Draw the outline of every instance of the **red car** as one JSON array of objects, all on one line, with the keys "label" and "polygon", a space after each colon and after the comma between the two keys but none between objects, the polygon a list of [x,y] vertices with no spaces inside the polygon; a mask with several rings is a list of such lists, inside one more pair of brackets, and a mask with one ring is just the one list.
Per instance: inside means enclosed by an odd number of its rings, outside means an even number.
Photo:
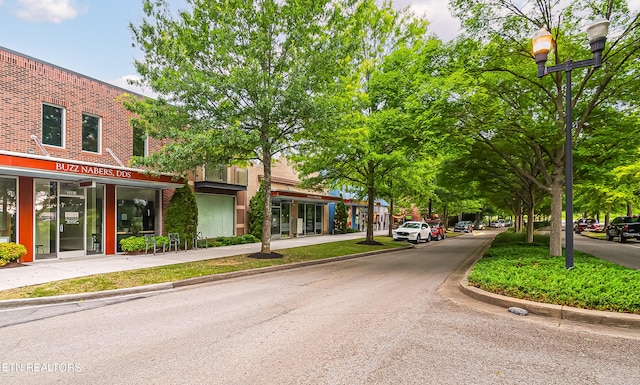
[{"label": "red car", "polygon": [[596,219],[578,219],[574,224],[574,232],[578,234],[582,232],[598,232],[602,231],[601,225],[599,223]]},{"label": "red car", "polygon": [[428,223],[431,229],[431,238],[438,241],[446,238],[446,230],[443,225],[441,221],[437,220],[427,220],[426,223]]}]

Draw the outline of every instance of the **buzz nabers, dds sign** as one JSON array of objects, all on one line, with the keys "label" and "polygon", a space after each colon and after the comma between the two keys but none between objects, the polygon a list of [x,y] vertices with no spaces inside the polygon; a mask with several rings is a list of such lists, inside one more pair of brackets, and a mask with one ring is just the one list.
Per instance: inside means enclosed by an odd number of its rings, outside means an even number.
[{"label": "buzz nabers, dds sign", "polygon": [[79,174],[97,176],[103,176],[116,178],[131,179],[132,175],[131,171],[121,170],[116,170],[102,167],[94,166],[71,164],[66,163],[56,162],[55,166],[55,170],[58,171],[69,172]]}]

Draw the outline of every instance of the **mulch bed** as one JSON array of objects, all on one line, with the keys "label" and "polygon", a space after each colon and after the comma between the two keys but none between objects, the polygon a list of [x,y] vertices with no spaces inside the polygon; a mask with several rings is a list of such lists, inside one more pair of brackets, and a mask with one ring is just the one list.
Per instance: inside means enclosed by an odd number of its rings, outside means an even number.
[{"label": "mulch bed", "polygon": [[262,259],[270,259],[283,258],[283,255],[275,252],[267,253],[257,252],[259,253],[255,253],[248,255],[249,258]]},{"label": "mulch bed", "polygon": [[0,269],[7,268],[12,268],[26,266],[18,262],[10,262],[3,266],[0,266]]}]

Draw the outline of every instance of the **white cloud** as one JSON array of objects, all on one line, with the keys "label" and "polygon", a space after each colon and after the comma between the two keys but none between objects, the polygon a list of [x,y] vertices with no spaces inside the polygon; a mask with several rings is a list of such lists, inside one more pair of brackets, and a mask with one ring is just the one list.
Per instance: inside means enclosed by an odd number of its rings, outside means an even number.
[{"label": "white cloud", "polygon": [[74,0],[19,0],[21,8],[17,12],[17,16],[22,19],[27,21],[60,23],[66,20],[71,20],[77,17],[83,10],[72,1]]},{"label": "white cloud", "polygon": [[137,75],[126,75],[118,79],[110,81],[106,81],[109,83],[122,88],[139,94],[153,98],[157,98],[158,94],[153,91],[149,88],[145,87],[140,87],[136,85],[129,84],[129,81],[136,81],[141,78]]}]

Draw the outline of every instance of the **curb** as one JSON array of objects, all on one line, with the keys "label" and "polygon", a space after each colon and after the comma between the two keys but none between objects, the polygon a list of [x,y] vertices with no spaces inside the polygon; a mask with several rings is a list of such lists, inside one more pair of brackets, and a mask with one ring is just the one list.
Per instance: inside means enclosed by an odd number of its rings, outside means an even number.
[{"label": "curb", "polygon": [[462,293],[470,298],[507,309],[510,307],[518,307],[526,310],[532,314],[563,320],[613,327],[640,330],[640,315],[625,313],[592,310],[576,308],[563,305],[547,304],[509,297],[485,291],[470,285],[467,279],[476,261],[481,258],[485,251],[491,244],[480,246],[480,248],[463,264],[472,266],[462,266],[466,269],[457,286]]},{"label": "curb", "polygon": [[219,274],[190,278],[173,282],[154,284],[136,287],[94,292],[45,297],[20,299],[0,300],[0,310],[11,309],[26,307],[74,302],[98,299],[102,299],[135,294],[168,290],[193,285],[224,280],[251,275],[292,269],[352,259],[398,251],[414,248],[414,245],[407,246],[348,255],[286,264]]}]

